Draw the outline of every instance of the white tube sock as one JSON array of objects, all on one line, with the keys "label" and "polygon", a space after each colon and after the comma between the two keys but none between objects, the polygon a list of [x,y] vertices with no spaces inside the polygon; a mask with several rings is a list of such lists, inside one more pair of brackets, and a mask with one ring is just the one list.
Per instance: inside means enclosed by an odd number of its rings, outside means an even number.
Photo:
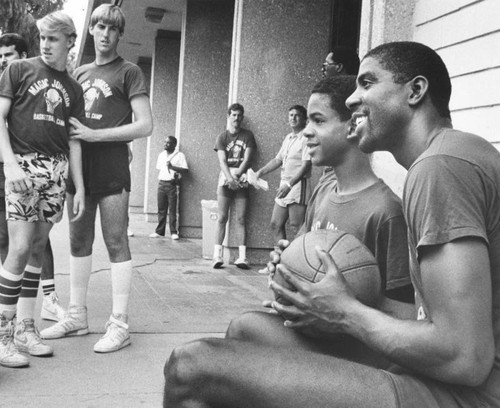
[{"label": "white tube sock", "polygon": [[112,313],[115,314],[128,314],[128,304],[131,286],[132,272],[132,260],[116,263],[111,263],[111,269],[112,291],[113,302]]},{"label": "white tube sock", "polygon": [[82,307],[87,305],[87,294],[88,286],[92,270],[92,255],[84,257],[78,257],[70,256],[70,304],[75,306]]}]

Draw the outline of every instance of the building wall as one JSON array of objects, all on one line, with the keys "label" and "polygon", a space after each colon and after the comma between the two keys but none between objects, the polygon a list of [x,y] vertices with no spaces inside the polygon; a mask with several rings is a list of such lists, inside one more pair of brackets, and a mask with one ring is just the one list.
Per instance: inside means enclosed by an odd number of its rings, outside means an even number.
[{"label": "building wall", "polygon": [[198,238],[202,236],[202,217],[201,200],[215,200],[218,171],[219,167],[216,154],[213,149],[216,136],[225,129],[230,75],[234,4],[234,0],[188,0],[183,31],[183,65],[180,89],[181,93],[180,112],[177,131],[180,139],[180,148],[186,155],[190,171],[183,179],[180,200],[180,231],[182,236]]},{"label": "building wall", "polygon": [[[156,37],[153,61],[153,79],[151,85],[151,98],[154,127],[152,135],[147,140],[147,154],[143,155],[145,172],[132,175],[133,179],[139,176],[143,177],[141,181],[144,192],[142,205],[148,221],[157,222],[157,198],[158,172],[156,168],[156,162],[158,155],[163,149],[163,142],[168,135],[175,135],[180,53],[180,45],[181,37],[179,32],[159,30]],[[133,171],[135,157],[131,167]]]},{"label": "building wall", "polygon": [[[294,0],[292,7],[290,0],[245,0],[236,2],[237,30],[240,37],[234,51],[235,67],[232,85],[232,100],[242,103],[245,108],[245,126],[255,134],[258,148],[252,167],[256,171],[276,155],[286,134],[291,131],[287,121],[288,108],[295,104],[303,104],[306,108],[312,86],[321,78],[321,65],[329,50],[329,26],[331,19],[331,0],[316,0],[313,5],[310,0]],[[273,245],[269,224],[274,202],[275,192],[279,182],[280,172],[277,170],[266,177],[271,189],[267,192],[251,189],[247,222],[247,246],[251,248],[249,259],[267,261],[269,250]],[[229,245],[234,247],[236,243],[229,238]]]},{"label": "building wall", "polygon": [[452,96],[450,105],[454,127],[461,130],[472,132],[484,137],[498,147],[500,146],[500,126],[498,120],[500,113],[500,94],[498,84],[500,76],[500,2],[496,0],[475,1],[471,0],[442,0],[438,2],[430,0],[419,0],[415,10],[413,39],[428,45],[437,51],[447,65],[452,82]]}]

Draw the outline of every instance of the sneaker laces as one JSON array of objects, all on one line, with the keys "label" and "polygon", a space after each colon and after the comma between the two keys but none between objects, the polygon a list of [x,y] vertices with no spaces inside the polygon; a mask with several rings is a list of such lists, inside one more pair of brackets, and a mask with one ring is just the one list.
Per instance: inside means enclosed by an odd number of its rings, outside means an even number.
[{"label": "sneaker laces", "polygon": [[24,327],[24,331],[28,340],[29,343],[34,344],[44,344],[41,340],[40,334],[38,330],[34,324],[27,324],[23,322]]},{"label": "sneaker laces", "polygon": [[19,352],[17,347],[14,342],[14,333],[15,329],[13,321],[12,320],[7,323],[6,330],[6,332],[2,338],[1,341],[4,345],[5,347],[5,351],[9,354],[18,354]]},{"label": "sneaker laces", "polygon": [[106,324],[105,329],[106,327],[106,332],[102,338],[108,338],[112,341],[117,341],[121,343],[126,336],[127,331],[129,326],[124,322],[121,321],[113,316],[112,315]]}]

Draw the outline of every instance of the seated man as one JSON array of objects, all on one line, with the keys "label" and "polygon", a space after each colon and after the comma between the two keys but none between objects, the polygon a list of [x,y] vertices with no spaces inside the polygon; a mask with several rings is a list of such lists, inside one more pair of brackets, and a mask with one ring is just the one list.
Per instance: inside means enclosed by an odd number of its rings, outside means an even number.
[{"label": "seated man", "polygon": [[346,101],[353,114],[351,138],[356,141],[363,152],[387,150],[408,170],[403,198],[403,207],[409,230],[409,244],[412,281],[416,290],[416,305],[410,305],[381,299],[377,309],[364,305],[354,298],[330,256],[323,251],[318,251],[328,270],[324,279],[315,285],[295,278],[284,266],[278,266],[286,279],[297,291],[287,290],[272,281],[271,289],[292,304],[287,307],[273,301],[273,307],[284,319],[284,332],[302,328],[311,328],[324,333],[325,338],[332,334],[348,334],[394,364],[385,369],[343,358],[340,352],[332,353],[297,342],[293,347],[231,338],[202,340],[177,348],[173,353],[165,369],[166,379],[164,406],[231,407],[301,407],[313,405],[317,407],[461,407],[500,406],[500,216],[498,209],[500,193],[500,153],[482,137],[452,130],[449,107],[451,82],[445,65],[436,52],[424,45],[412,42],[396,42],[382,45],[368,52],[361,63],[356,90]]}]

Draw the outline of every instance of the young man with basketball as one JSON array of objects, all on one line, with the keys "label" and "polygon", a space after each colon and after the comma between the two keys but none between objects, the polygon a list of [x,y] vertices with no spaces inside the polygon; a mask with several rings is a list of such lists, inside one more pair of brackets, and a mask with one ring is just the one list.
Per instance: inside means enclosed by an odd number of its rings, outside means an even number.
[{"label": "young man with basketball", "polygon": [[[29,364],[28,358],[17,351],[36,356],[50,356],[53,352],[52,347],[42,342],[35,324],[34,312],[44,253],[51,227],[62,219],[65,197],[65,179],[69,168],[76,187],[75,199],[69,208],[76,220],[84,213],[84,193],[80,141],[69,139],[69,116],[84,118],[84,103],[82,88],[66,71],[67,56],[76,39],[76,29],[70,17],[62,12],[53,12],[39,21],[41,57],[12,61],[0,78],[0,149],[4,163],[7,222],[10,240],[8,254],[0,270],[0,364],[9,367],[25,366]],[[14,318],[17,314],[17,324],[13,331]]]},{"label": "young man with basketball", "polygon": [[[94,346],[94,352],[104,353],[116,351],[130,344],[128,320],[128,307],[132,274],[132,264],[127,234],[130,185],[129,154],[126,142],[148,136],[152,131],[152,116],[145,79],[140,68],[119,56],[117,50],[118,44],[124,30],[125,18],[120,8],[109,4],[103,4],[95,9],[92,14],[89,29],[94,41],[96,60],[75,70],[75,77],[84,89],[86,118],[83,123],[75,119],[71,119],[72,129],[71,134],[74,139],[82,141],[84,177],[86,189],[86,212],[81,220],[70,224],[71,255],[70,260],[70,302],[67,316],[56,324],[42,331],[42,338],[59,338],[68,335],[83,335],[88,333],[87,308],[87,290],[90,277],[96,212],[99,207],[103,235],[111,262],[112,300],[112,313],[106,325],[106,333]],[[69,203],[73,201],[73,191],[69,183]]]},{"label": "young man with basketball", "polygon": [[[357,81],[357,90],[347,101],[356,125],[355,135],[363,152],[387,150],[408,170],[403,197],[403,206],[408,225],[412,280],[416,290],[416,306],[399,304],[399,311],[391,315],[363,305],[353,298],[330,257],[319,251],[329,270],[324,280],[314,285],[301,282],[282,268],[287,279],[298,291],[292,293],[272,283],[272,289],[292,303],[289,307],[273,304],[274,308],[285,317],[286,328],[321,327],[335,333],[349,333],[394,363],[390,369],[384,370],[311,352],[295,353],[291,359],[288,350],[241,341],[215,340],[197,342],[174,352],[171,364],[167,366],[167,402],[174,401],[170,406],[179,406],[182,401],[200,401],[199,406],[307,406],[312,399],[316,407],[337,406],[360,407],[500,407],[500,200],[500,153],[483,138],[451,129],[449,106],[451,82],[445,65],[435,51],[421,44],[409,42],[384,44],[370,51],[362,61]],[[223,395],[214,383],[224,386]],[[232,380],[223,381],[227,372]]]}]

